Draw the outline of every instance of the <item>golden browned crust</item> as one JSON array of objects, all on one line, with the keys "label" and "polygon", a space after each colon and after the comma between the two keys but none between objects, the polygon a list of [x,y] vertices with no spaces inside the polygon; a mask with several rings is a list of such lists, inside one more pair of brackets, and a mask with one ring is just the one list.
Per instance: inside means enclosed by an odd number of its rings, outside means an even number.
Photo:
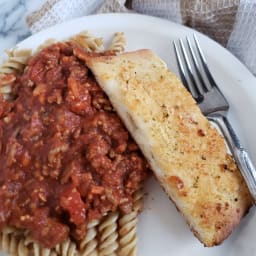
[{"label": "golden browned crust", "polygon": [[111,57],[101,57],[89,59],[87,63],[101,86],[107,94],[109,98],[148,160],[156,176],[166,192],[176,205],[179,210],[184,216],[194,234],[207,246],[212,246],[221,243],[232,231],[238,224],[250,207],[252,203],[251,197],[239,171],[232,158],[227,152],[223,138],[201,113],[195,102],[176,76],[169,71],[165,63],[150,50],[142,50]]}]

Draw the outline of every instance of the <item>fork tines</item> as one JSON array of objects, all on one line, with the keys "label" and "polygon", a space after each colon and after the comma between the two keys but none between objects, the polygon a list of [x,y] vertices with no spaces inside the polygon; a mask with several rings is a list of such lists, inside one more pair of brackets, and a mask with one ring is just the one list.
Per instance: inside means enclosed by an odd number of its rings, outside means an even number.
[{"label": "fork tines", "polygon": [[[203,94],[207,92],[211,89],[212,85],[215,86],[216,84],[209,70],[204,56],[195,34],[193,34],[194,42],[194,47],[192,45],[188,37],[186,37],[186,43],[180,38],[176,44],[175,40],[173,43],[176,56],[178,63],[179,70],[182,81],[184,85],[191,93],[197,102],[200,103],[202,102],[204,98]],[[205,74],[204,78],[202,74],[203,70]],[[198,59],[201,59],[199,64]],[[185,65],[182,64],[185,63]]]}]

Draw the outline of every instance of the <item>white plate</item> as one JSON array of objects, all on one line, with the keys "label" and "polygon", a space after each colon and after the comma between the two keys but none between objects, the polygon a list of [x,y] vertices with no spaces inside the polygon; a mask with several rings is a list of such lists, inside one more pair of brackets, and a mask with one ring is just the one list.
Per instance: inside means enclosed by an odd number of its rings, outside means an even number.
[{"label": "white plate", "polygon": [[[255,255],[256,247],[255,239],[256,237],[256,219],[255,210],[251,209],[250,213],[246,217],[239,226],[233,233],[222,245],[211,248],[204,248],[202,244],[193,236],[183,219],[155,181],[151,178],[146,187],[148,194],[145,201],[145,208],[139,219],[138,242],[140,256],[168,256],[172,255],[185,256],[198,256],[202,255],[207,256],[234,256],[238,255],[249,256]],[[141,48],[152,48],[160,57],[166,61],[170,68],[178,75],[171,42],[175,39],[188,35],[192,35],[195,31],[186,27],[157,18],[133,14],[103,14],[76,19],[71,21],[51,28],[32,36],[19,44],[19,48],[35,48],[49,38],[64,39],[81,31],[86,29],[109,40],[115,31],[124,31],[128,42],[127,50],[133,50]],[[256,113],[256,79],[236,58],[225,49],[210,39],[198,33],[198,36],[212,72],[218,84],[231,105],[229,117],[237,133],[240,137],[243,145],[247,148],[255,164],[256,164],[256,138],[255,133],[256,123],[255,119]]]}]

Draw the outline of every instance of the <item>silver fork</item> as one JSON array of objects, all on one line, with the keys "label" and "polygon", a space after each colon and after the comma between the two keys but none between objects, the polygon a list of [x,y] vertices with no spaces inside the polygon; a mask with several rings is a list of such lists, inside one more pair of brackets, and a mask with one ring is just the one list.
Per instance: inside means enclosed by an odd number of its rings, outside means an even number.
[{"label": "silver fork", "polygon": [[192,95],[198,104],[203,114],[210,120],[216,123],[222,132],[228,144],[236,162],[243,176],[243,177],[256,204],[256,171],[250,158],[246,150],[242,146],[239,139],[236,134],[227,118],[227,113],[229,109],[229,104],[214,80],[210,72],[205,58],[197,38],[194,33],[194,48],[187,36],[186,43],[179,39],[177,44],[174,40],[174,49],[178,65],[181,78],[184,85]]}]

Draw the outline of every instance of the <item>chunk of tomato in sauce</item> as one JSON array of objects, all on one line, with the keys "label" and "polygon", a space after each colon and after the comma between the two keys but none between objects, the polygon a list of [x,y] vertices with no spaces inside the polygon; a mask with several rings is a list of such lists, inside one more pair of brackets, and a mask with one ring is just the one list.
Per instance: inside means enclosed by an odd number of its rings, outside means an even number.
[{"label": "chunk of tomato in sauce", "polygon": [[80,194],[75,187],[71,186],[66,186],[68,187],[64,188],[60,195],[60,205],[63,209],[67,211],[70,217],[70,221],[75,224],[78,225],[84,223],[85,219],[85,215],[86,211],[85,210],[85,206]]}]

